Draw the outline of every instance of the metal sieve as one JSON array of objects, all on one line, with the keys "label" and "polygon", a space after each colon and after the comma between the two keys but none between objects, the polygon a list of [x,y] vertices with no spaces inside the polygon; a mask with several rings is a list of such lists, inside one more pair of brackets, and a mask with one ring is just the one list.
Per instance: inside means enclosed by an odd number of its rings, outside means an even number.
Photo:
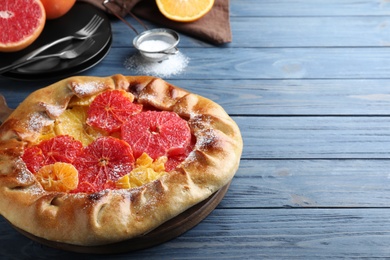
[{"label": "metal sieve", "polygon": [[[156,28],[158,29],[153,29],[145,31],[136,36],[133,41],[134,46],[140,53],[144,58],[150,61],[161,61],[169,57],[167,56],[177,54],[178,50],[177,46],[180,40],[179,35],[174,30],[163,28]],[[147,48],[145,44],[145,43],[149,42],[160,42],[164,43],[160,49],[155,49]]]}]

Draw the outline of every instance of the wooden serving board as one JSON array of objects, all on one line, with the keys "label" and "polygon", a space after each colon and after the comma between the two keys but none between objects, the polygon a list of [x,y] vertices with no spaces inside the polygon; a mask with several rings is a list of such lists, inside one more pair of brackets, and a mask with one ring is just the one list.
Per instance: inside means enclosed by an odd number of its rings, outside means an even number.
[{"label": "wooden serving board", "polygon": [[47,240],[36,236],[21,229],[14,226],[13,227],[19,232],[30,239],[46,246],[72,252],[94,254],[109,254],[122,253],[149,248],[165,242],[179,236],[194,227],[211,213],[217,206],[226,194],[231,182],[229,183],[213,194],[205,200],[197,204],[150,232],[142,236],[116,243],[97,246],[81,246]]}]

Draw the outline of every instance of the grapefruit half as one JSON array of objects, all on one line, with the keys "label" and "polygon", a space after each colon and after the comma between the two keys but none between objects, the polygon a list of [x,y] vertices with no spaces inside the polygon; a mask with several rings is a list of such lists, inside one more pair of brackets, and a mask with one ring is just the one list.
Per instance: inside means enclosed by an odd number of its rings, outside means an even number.
[{"label": "grapefruit half", "polygon": [[1,0],[0,5],[0,52],[15,52],[24,49],[35,41],[41,33],[44,27],[46,19],[45,8],[39,0]]}]

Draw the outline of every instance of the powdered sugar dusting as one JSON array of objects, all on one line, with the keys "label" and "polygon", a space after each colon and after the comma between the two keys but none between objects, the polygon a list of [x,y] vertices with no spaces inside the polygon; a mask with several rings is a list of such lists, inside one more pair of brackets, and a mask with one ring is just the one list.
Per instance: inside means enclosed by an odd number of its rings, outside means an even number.
[{"label": "powdered sugar dusting", "polygon": [[54,122],[54,121],[50,119],[46,113],[42,112],[34,112],[36,113],[31,114],[30,118],[29,118],[27,127],[29,130],[36,131],[40,131],[43,127],[48,125]]},{"label": "powdered sugar dusting", "polygon": [[62,107],[54,105],[48,105],[47,108],[47,112],[51,115],[55,117],[58,117],[62,113],[64,109]]},{"label": "powdered sugar dusting", "polygon": [[20,172],[16,178],[20,184],[21,183],[24,184],[33,182],[34,179],[31,173],[27,168],[25,162],[20,158],[19,158],[15,161],[15,165],[20,171]]},{"label": "powdered sugar dusting", "polygon": [[58,105],[54,105],[45,103],[41,103],[41,106],[44,107],[49,116],[49,117],[53,118],[60,116],[64,110],[64,108]]},{"label": "powdered sugar dusting", "polygon": [[206,130],[201,132],[195,137],[197,138],[196,147],[198,149],[203,150],[209,146],[210,145],[214,143],[216,139],[216,135],[213,129],[208,129]]},{"label": "powdered sugar dusting", "polygon": [[87,81],[89,82],[76,83],[72,86],[73,88],[74,93],[79,96],[91,95],[96,93],[100,90],[104,89],[105,86],[103,82],[97,81]]}]

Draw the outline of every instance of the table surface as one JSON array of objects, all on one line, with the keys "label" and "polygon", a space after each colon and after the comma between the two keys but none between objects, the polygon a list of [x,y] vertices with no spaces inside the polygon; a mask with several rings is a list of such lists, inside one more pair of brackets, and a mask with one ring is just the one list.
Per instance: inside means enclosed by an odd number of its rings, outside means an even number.
[{"label": "table surface", "polygon": [[[322,0],[230,0],[233,42],[222,46],[215,46],[181,34],[180,51],[191,60],[184,73],[164,79],[173,84],[209,98],[222,105],[238,124],[242,132],[244,147],[241,164],[225,197],[216,209],[196,227],[173,240],[149,249],[130,253],[110,256],[110,259],[228,259],[256,259],[260,258],[293,259],[299,258],[326,259],[333,257],[359,257],[363,258],[388,257],[390,253],[390,67],[390,1]],[[47,248],[24,237],[0,219],[0,258],[13,259],[29,258],[34,259],[85,259],[84,255]],[[120,21],[112,20],[113,44],[111,51],[101,63],[80,75],[106,76],[118,73],[130,75],[135,73],[123,67],[124,60],[136,51],[130,46],[134,33]],[[4,95],[11,107],[15,107],[30,93],[52,81],[26,82],[0,78],[0,93]],[[87,259],[104,259],[108,257],[96,255]]]}]

